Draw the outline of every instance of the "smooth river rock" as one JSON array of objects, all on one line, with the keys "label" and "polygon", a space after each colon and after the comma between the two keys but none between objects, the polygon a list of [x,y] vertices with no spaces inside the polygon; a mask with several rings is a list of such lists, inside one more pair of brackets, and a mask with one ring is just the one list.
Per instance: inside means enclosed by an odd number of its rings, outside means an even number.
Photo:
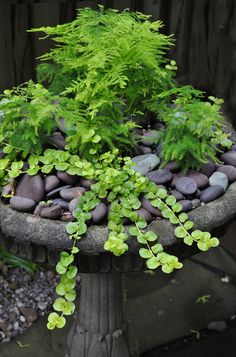
[{"label": "smooth river rock", "polygon": [[102,223],[105,218],[106,218],[107,214],[107,207],[104,203],[100,203],[91,211],[90,211],[92,223],[97,224]]},{"label": "smooth river rock", "polygon": [[224,165],[220,166],[217,170],[217,171],[224,173],[227,177],[230,183],[234,182],[235,180],[236,182],[236,167],[235,167],[231,165]]},{"label": "smooth river rock", "polygon": [[207,176],[202,173],[195,170],[189,170],[187,176],[192,179],[196,182],[198,188],[201,189],[209,185],[209,180]]},{"label": "smooth river rock", "polygon": [[62,213],[62,207],[58,205],[54,205],[56,206],[44,207],[43,207],[40,213],[40,215],[42,218],[53,219],[55,220],[60,218]]},{"label": "smooth river rock", "polygon": [[202,192],[199,199],[203,202],[206,203],[213,201],[218,198],[224,194],[224,189],[223,187],[218,185],[219,186],[213,186],[209,187],[202,191]]},{"label": "smooth river rock", "polygon": [[187,212],[191,210],[192,208],[192,202],[189,200],[179,200],[181,201],[177,201],[181,204],[182,208],[182,212]]},{"label": "smooth river rock", "polygon": [[65,172],[58,171],[57,173],[57,177],[64,183],[69,185],[73,185],[77,183],[78,183],[78,182],[80,178],[79,176],[75,175],[70,175]]},{"label": "smooth river rock", "polygon": [[161,170],[157,170],[150,172],[146,175],[149,179],[157,184],[166,184],[172,180],[173,176],[173,175],[169,170],[163,169],[159,169]]},{"label": "smooth river rock", "polygon": [[217,171],[210,176],[209,181],[210,186],[214,186],[218,185],[223,187],[225,192],[228,186],[228,179],[225,173]]},{"label": "smooth river rock", "polygon": [[215,172],[217,167],[216,164],[212,162],[209,162],[205,164],[201,167],[200,172],[202,173],[208,177],[210,177],[213,173],[214,172]]},{"label": "smooth river rock", "polygon": [[72,212],[76,209],[80,199],[80,197],[75,197],[77,198],[72,199],[69,204],[69,210]]},{"label": "smooth river rock", "polygon": [[10,200],[10,206],[14,209],[18,211],[25,212],[32,212],[34,209],[36,205],[35,201],[31,199],[18,196],[12,196]]},{"label": "smooth river rock", "polygon": [[64,209],[62,210],[69,211],[69,205],[68,201],[64,200],[64,199],[57,198],[52,201],[52,205],[58,205]]},{"label": "smooth river rock", "polygon": [[66,145],[65,137],[59,132],[55,132],[50,136],[48,137],[47,142],[52,145],[61,150],[64,150]]},{"label": "smooth river rock", "polygon": [[48,198],[52,198],[59,197],[60,195],[60,191],[64,189],[71,188],[71,185],[64,185],[66,186],[62,186],[55,189],[47,193],[46,197]]},{"label": "smooth river rock", "polygon": [[190,195],[194,194],[197,190],[197,183],[192,179],[188,177],[180,177],[176,182],[176,186],[175,184],[176,190],[185,195]]},{"label": "smooth river rock", "polygon": [[144,196],[141,200],[141,204],[142,208],[144,208],[145,209],[155,217],[162,217],[161,211],[157,208],[153,207],[148,199],[145,199]]},{"label": "smooth river rock", "polygon": [[148,154],[144,155],[140,155],[132,158],[132,161],[136,163],[136,165],[131,167],[133,168],[132,169],[139,172],[144,175],[153,170],[160,162],[160,160],[158,156],[154,154]]},{"label": "smooth river rock", "polygon": [[60,181],[57,176],[53,175],[48,175],[50,176],[46,176],[44,180],[45,187],[45,191],[48,192],[52,191],[53,190],[59,186],[60,185]]},{"label": "smooth river rock", "polygon": [[45,195],[45,191],[44,184],[42,177],[38,175],[31,176],[25,173],[19,182],[16,188],[16,195],[19,196],[30,199],[36,202],[37,203],[44,199]]},{"label": "smooth river rock", "polygon": [[86,192],[86,189],[83,187],[71,187],[73,188],[62,189],[60,192],[60,196],[64,199],[68,201],[70,201],[75,198],[78,197],[79,197]]},{"label": "smooth river rock", "polygon": [[82,186],[89,189],[91,186],[91,185],[96,183],[96,180],[90,179],[81,178],[80,182],[81,186]]},{"label": "smooth river rock", "polygon": [[221,160],[226,164],[231,165],[236,167],[236,151],[232,151],[234,150],[230,151],[229,151],[221,155]]},{"label": "smooth river rock", "polygon": [[172,195],[176,198],[177,201],[182,200],[186,199],[185,198],[184,195],[182,195],[179,191],[175,190],[171,190],[170,193]]},{"label": "smooth river rock", "polygon": [[191,200],[192,205],[192,209],[194,209],[200,206],[201,205],[201,201],[200,200],[196,198],[196,199]]},{"label": "smooth river rock", "polygon": [[152,220],[152,216],[150,212],[143,208],[140,208],[140,209],[136,211],[137,213],[140,217],[144,217],[147,223],[151,221]]}]

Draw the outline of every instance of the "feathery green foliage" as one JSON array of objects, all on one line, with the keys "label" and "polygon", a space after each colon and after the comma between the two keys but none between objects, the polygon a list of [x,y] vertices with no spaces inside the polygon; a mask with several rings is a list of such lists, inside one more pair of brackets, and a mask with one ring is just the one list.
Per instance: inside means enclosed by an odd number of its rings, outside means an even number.
[{"label": "feathery green foliage", "polygon": [[202,101],[201,98],[204,94],[200,91],[194,90],[190,85],[167,92],[167,96],[175,92],[176,97],[173,102],[174,105],[162,107],[162,111],[159,112],[159,115],[166,124],[166,129],[162,134],[161,140],[162,144],[162,156],[164,160],[164,165],[174,159],[185,171],[191,168],[199,168],[210,159],[215,162],[219,162],[217,155],[223,147],[229,148],[233,143],[228,139],[229,135],[223,132],[223,117],[220,112],[220,106],[223,101],[210,96],[208,101]]}]

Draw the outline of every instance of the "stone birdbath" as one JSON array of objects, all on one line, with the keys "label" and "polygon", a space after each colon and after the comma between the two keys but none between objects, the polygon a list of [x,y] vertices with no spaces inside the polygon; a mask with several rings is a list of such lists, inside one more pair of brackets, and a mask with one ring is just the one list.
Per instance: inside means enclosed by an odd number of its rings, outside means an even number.
[{"label": "stone birdbath", "polygon": [[[67,339],[67,349],[66,356],[71,357],[135,357],[139,356],[138,347],[135,337],[126,314],[123,283],[124,279],[124,273],[132,271],[140,271],[145,268],[143,261],[138,254],[139,245],[136,240],[128,238],[129,252],[121,257],[116,257],[104,251],[103,247],[107,237],[108,231],[107,226],[98,226],[92,225],[86,235],[78,244],[80,249],[78,269],[81,274],[80,307],[76,319]],[[68,238],[65,228],[65,223],[41,218],[26,213],[18,212],[0,202],[0,223],[3,243],[7,249],[15,254],[38,263],[46,263],[53,267],[57,263],[60,251],[69,249],[71,242]],[[189,217],[195,222],[196,228],[209,231],[222,226],[233,218],[236,214],[236,183],[232,183],[222,197],[216,200],[189,212]],[[196,252],[193,248],[178,242],[174,235],[174,227],[164,219],[155,219],[147,226],[159,235],[161,244],[181,259],[187,258]]]}]

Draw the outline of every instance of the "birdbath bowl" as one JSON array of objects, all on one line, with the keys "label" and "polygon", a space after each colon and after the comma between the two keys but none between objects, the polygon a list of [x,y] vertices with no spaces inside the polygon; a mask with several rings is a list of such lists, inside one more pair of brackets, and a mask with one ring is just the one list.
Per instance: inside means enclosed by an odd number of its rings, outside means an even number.
[{"label": "birdbath bowl", "polygon": [[[81,275],[80,308],[73,326],[67,339],[67,357],[135,357],[139,356],[138,348],[134,334],[126,316],[124,295],[123,278],[125,272],[145,270],[143,260],[138,256],[139,245],[136,240],[129,237],[127,243],[129,247],[129,252],[120,257],[116,257],[109,253],[105,252],[103,247],[108,235],[108,230],[106,226],[91,226],[88,230],[86,236],[82,238],[78,244],[80,251],[77,264]],[[55,266],[58,261],[60,252],[69,249],[72,243],[68,238],[65,227],[65,223],[36,217],[32,215],[15,211],[0,202],[0,224],[4,246],[15,254],[38,263],[44,263]],[[232,183],[222,197],[212,202],[197,208],[188,213],[190,219],[195,222],[195,227],[204,231],[211,231],[217,227],[221,227],[236,216],[236,183]],[[147,227],[158,234],[159,242],[169,251],[182,259],[186,258],[196,253],[196,248],[190,247],[175,238],[174,233],[174,227],[167,221],[163,219],[158,219],[152,221]]]}]

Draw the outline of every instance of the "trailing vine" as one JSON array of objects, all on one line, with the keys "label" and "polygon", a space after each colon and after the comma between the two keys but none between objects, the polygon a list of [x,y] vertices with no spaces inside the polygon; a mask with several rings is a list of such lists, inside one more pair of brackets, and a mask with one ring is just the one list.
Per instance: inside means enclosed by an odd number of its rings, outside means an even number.
[{"label": "trailing vine", "polygon": [[[141,205],[140,198],[143,194],[151,202],[152,206],[157,208],[161,211],[163,218],[168,219],[175,227],[175,236],[183,241],[186,245],[191,245],[195,242],[201,251],[205,251],[212,247],[216,247],[219,243],[217,238],[211,237],[210,233],[194,229],[194,223],[189,219],[186,213],[181,212],[182,207],[173,195],[168,195],[167,191],[149,180],[134,169],[134,163],[130,157],[122,158],[118,156],[118,150],[107,152],[97,158],[95,154],[91,163],[77,155],[73,155],[68,152],[48,148],[41,156],[31,155],[28,160],[29,167],[26,172],[34,176],[37,172],[48,173],[55,169],[82,176],[86,178],[95,179],[96,183],[92,184],[89,191],[82,195],[76,208],[73,212],[74,222],[67,223],[66,228],[69,238],[73,243],[69,252],[63,251],[60,255],[60,260],[56,266],[56,270],[60,277],[60,281],[56,289],[58,296],[53,305],[55,311],[48,316],[48,329],[61,328],[66,324],[65,316],[73,314],[75,308],[76,290],[75,292],[77,268],[74,264],[75,256],[80,252],[77,243],[86,234],[91,216],[90,212],[104,199],[110,204],[108,219],[108,238],[103,248],[117,256],[124,254],[128,249],[127,239],[129,235],[135,238],[140,245],[139,254],[146,262],[147,268],[152,270],[160,267],[164,273],[170,273],[175,269],[180,269],[183,265],[176,257],[165,252],[162,245],[158,241],[158,235],[147,227],[147,223],[144,217],[137,213]],[[5,177],[16,177],[23,173],[23,161],[13,161],[10,152],[4,159],[0,160],[0,174]],[[129,230],[123,223],[130,221]]]}]

